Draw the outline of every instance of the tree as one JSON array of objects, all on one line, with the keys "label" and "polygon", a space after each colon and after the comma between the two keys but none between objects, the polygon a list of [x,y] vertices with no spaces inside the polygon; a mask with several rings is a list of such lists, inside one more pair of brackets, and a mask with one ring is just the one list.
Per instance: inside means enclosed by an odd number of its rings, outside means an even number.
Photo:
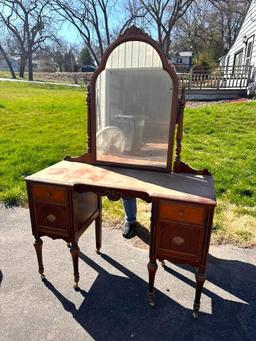
[{"label": "tree", "polygon": [[141,9],[145,9],[145,14],[152,28],[152,32],[156,30],[157,34],[157,39],[163,51],[168,58],[170,49],[171,41],[171,35],[174,27],[177,22],[188,10],[191,5],[195,0],[138,0],[138,2],[141,6]]},{"label": "tree", "polygon": [[0,0],[0,20],[5,26],[10,34],[12,34],[17,44],[17,49],[16,53],[20,56],[20,76],[24,78],[24,73],[26,64],[28,62],[29,80],[33,80],[33,64],[32,62],[33,54],[51,35],[48,30],[51,20],[49,13],[49,6],[50,0],[35,0],[31,1],[27,0]]},{"label": "tree", "polygon": [[93,65],[94,67],[94,62],[89,50],[87,47],[84,47],[81,51],[79,57],[79,62],[80,66],[85,65]]},{"label": "tree", "polygon": [[220,31],[223,37],[223,46],[228,50],[231,48],[235,40],[243,20],[243,19],[247,12],[249,4],[250,4],[251,0],[231,0],[227,1],[223,0],[209,0],[214,8],[213,15],[215,24],[217,24]]},{"label": "tree", "polygon": [[71,49],[69,51],[64,54],[63,59],[63,70],[66,72],[77,72],[78,70],[78,69],[75,57]]},{"label": "tree", "polygon": [[246,14],[248,1],[244,0],[236,1],[238,0],[224,1],[200,0],[195,0],[189,9],[179,20],[173,31],[173,41],[171,47],[172,51],[188,50],[192,50],[194,55],[194,60],[202,65],[206,63],[213,66],[217,63],[219,58],[225,54],[230,48],[234,42],[244,16]]},{"label": "tree", "polygon": [[[0,55],[1,53],[8,66],[13,79],[16,79],[16,76],[11,62],[9,54],[8,55],[7,50],[2,42],[0,40]],[[5,42],[7,40],[4,34],[4,38],[2,37]],[[0,25],[0,28],[2,32],[4,31],[2,27]]]},{"label": "tree", "polygon": [[[128,18],[123,16],[125,8],[126,1],[120,1],[118,8],[116,5],[117,1],[115,0],[52,0],[52,4],[54,11],[58,13],[65,21],[71,23],[79,33],[90,53],[96,65],[98,65],[107,46],[131,23],[133,18],[129,16]],[[123,19],[116,22],[115,18],[119,16]]]}]

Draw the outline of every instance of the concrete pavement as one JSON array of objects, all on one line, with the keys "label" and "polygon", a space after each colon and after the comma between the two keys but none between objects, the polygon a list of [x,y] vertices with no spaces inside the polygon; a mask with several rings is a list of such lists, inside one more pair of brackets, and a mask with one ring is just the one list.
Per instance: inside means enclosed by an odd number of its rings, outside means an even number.
[{"label": "concrete pavement", "polygon": [[80,291],[75,291],[72,287],[73,281],[71,257],[64,241],[44,238],[43,252],[45,271],[47,279],[44,283],[38,274],[36,256],[33,246],[28,209],[0,209],[0,266],[1,296],[0,341],[71,340],[206,340],[256,340],[256,249],[242,249],[230,246],[211,246],[208,268],[208,280],[205,284],[201,300],[201,312],[198,321],[191,319],[195,284],[193,270],[189,267],[179,267],[168,263],[166,271],[159,266],[156,276],[155,308],[149,307],[146,302],[148,250],[136,247],[129,241],[124,240],[118,230],[103,229],[103,239],[102,256],[96,255],[93,225],[88,229],[80,239]]}]

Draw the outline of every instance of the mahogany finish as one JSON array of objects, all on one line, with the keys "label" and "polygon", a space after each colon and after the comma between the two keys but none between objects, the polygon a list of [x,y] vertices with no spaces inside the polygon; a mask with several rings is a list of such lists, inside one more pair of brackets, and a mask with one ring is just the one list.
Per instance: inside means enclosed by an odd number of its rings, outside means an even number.
[{"label": "mahogany finish", "polygon": [[[54,239],[62,239],[71,245],[70,253],[72,257],[74,272],[74,287],[77,288],[79,280],[79,270],[78,266],[79,254],[78,240],[91,223],[95,221],[96,252],[99,253],[102,245],[102,197],[105,196],[111,200],[126,199],[136,197],[152,203],[151,229],[148,267],[149,283],[147,298],[150,305],[154,306],[153,292],[158,259],[164,265],[165,260],[175,263],[190,264],[196,268],[196,290],[192,316],[197,319],[200,306],[200,298],[204,282],[214,209],[216,203],[212,178],[208,170],[196,171],[181,161],[181,147],[183,131],[183,116],[185,104],[185,95],[184,90],[178,100],[178,82],[174,68],[170,65],[157,44],[149,37],[136,27],[132,27],[117,39],[107,50],[99,67],[93,76],[87,95],[88,113],[88,152],[77,158],[66,157],[64,161],[26,178],[27,184],[32,230],[35,240],[34,244],[37,256],[40,275],[44,278],[44,271],[42,255],[42,236],[47,236]],[[116,47],[128,41],[137,41],[146,43],[153,47],[161,59],[163,69],[169,74],[173,83],[173,92],[170,107],[172,115],[169,130],[168,157],[165,168],[98,161],[96,159],[96,81],[101,72],[105,69],[109,56]],[[176,153],[173,165],[172,160],[173,145],[176,129]],[[127,168],[138,169],[135,173]],[[166,173],[150,172],[158,170]]]}]

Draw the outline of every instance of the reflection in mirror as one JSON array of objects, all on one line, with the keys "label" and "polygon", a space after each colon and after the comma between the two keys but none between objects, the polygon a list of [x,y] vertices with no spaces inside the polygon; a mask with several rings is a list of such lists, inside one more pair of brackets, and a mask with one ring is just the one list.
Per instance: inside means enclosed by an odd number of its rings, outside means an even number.
[{"label": "reflection in mirror", "polygon": [[106,69],[115,68],[113,69],[120,68],[147,68],[147,67],[151,68],[153,67],[162,68],[162,63],[159,55],[155,49],[150,45],[146,43],[139,41],[130,41],[122,44],[115,48],[110,55],[106,64]]},{"label": "reflection in mirror", "polygon": [[[112,53],[115,58],[112,57],[111,66],[115,65],[114,60],[120,61],[116,68],[107,68],[98,76],[96,86],[96,144],[97,160],[135,165],[144,165],[151,166],[166,167],[169,135],[169,126],[171,111],[171,105],[173,85],[169,74],[160,67],[152,67],[153,61],[158,59],[151,58],[151,66],[148,64],[132,66],[132,63],[138,61],[138,57],[136,53],[129,53],[129,67],[125,67],[126,63],[122,63],[122,67],[118,67],[122,58],[117,56],[114,49]],[[151,51],[157,52],[149,45],[142,42],[143,46],[148,45]],[[127,43],[118,46],[127,52],[128,48],[121,47]]]},{"label": "reflection in mirror", "polygon": [[172,86],[171,79],[167,73],[161,69],[128,69],[104,70],[97,80],[97,133],[96,137],[97,143],[97,160],[126,163],[165,166],[167,161],[167,156],[170,114],[171,106]]}]

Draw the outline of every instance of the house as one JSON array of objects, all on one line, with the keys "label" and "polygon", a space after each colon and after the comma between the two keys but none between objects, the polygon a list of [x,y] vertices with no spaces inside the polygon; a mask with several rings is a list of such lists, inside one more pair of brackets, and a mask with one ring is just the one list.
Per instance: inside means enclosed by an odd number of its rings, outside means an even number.
[{"label": "house", "polygon": [[192,52],[190,51],[181,51],[183,52],[178,52],[173,56],[171,58],[173,64],[175,65],[177,73],[178,72],[186,72],[190,70],[192,66]]},{"label": "house", "polygon": [[248,80],[248,84],[255,80],[256,62],[256,0],[252,0],[249,7],[241,27],[235,41],[233,45],[227,54],[221,58],[220,65],[226,68],[226,73],[229,74],[231,73],[240,77],[242,77],[242,74],[248,73],[248,70],[251,65],[252,69]]}]

